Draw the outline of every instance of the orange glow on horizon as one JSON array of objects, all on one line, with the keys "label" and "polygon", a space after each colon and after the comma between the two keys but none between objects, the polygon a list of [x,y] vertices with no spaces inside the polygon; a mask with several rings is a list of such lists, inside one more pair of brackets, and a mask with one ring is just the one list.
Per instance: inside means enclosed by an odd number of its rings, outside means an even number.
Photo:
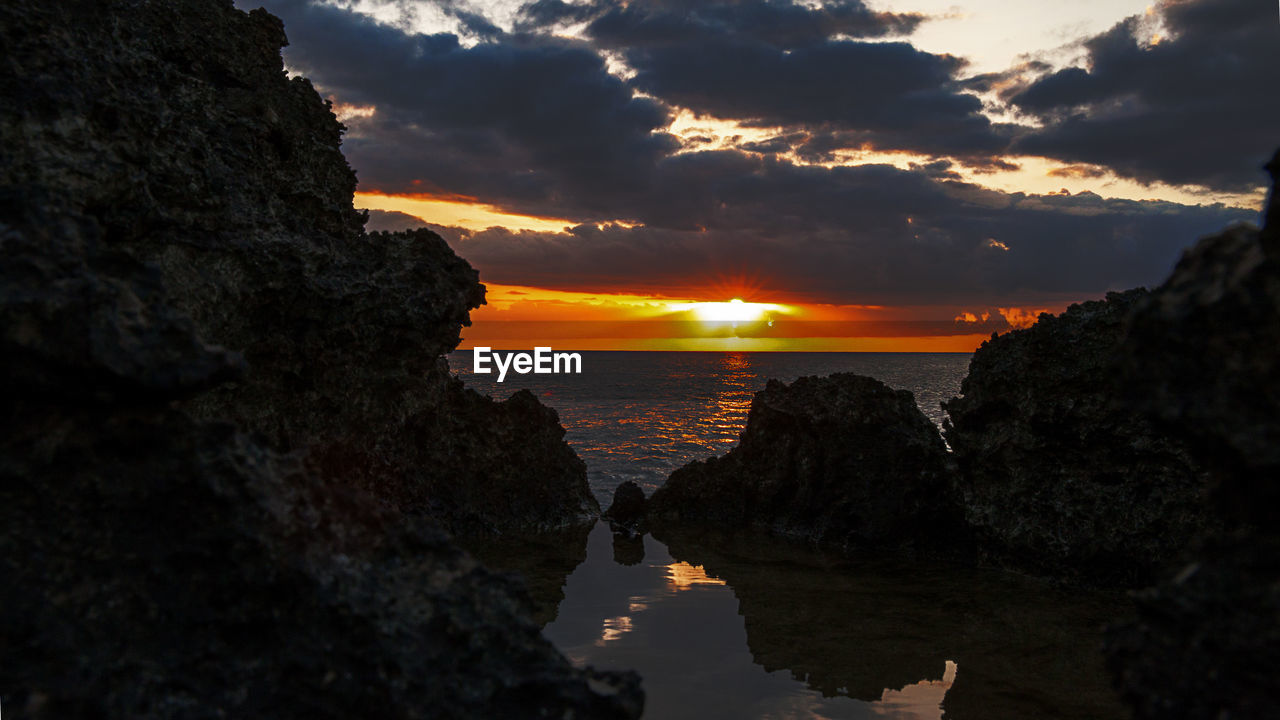
[{"label": "orange glow on horizon", "polygon": [[627,350],[784,352],[972,352],[994,332],[1029,326],[1042,311],[1057,312],[1062,308],[1020,307],[985,308],[921,307],[748,302],[739,298],[717,301],[652,294],[593,293],[491,284],[487,285],[487,304],[471,313],[472,326],[463,329],[460,350],[482,345],[502,350],[516,350],[549,345],[559,350]]}]

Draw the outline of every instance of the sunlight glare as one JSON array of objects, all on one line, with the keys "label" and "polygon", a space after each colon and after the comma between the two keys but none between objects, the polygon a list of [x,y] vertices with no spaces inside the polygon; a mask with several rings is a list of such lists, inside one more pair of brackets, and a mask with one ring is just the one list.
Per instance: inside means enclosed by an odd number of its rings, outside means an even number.
[{"label": "sunlight glare", "polygon": [[749,303],[737,298],[727,302],[699,302],[671,304],[670,309],[674,311],[691,311],[699,320],[709,322],[750,322],[764,319],[768,313],[787,312],[788,308],[783,305],[767,303]]}]

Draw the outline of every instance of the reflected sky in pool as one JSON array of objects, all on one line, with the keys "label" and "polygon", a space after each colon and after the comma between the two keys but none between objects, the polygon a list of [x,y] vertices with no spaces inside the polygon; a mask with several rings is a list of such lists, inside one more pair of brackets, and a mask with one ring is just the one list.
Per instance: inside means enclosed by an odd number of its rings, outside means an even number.
[{"label": "reflected sky in pool", "polygon": [[901,688],[887,688],[879,701],[867,702],[846,697],[826,697],[798,682],[786,670],[767,671],[753,660],[737,597],[725,581],[708,575],[704,568],[674,559],[663,544],[648,536],[644,537],[644,560],[630,566],[614,563],[611,533],[604,523],[594,528],[588,540],[588,560],[569,577],[557,619],[543,631],[574,663],[606,669],[634,669],[642,675],[647,696],[645,718],[941,718],[940,701],[956,675],[956,664],[938,657],[939,675]]}]

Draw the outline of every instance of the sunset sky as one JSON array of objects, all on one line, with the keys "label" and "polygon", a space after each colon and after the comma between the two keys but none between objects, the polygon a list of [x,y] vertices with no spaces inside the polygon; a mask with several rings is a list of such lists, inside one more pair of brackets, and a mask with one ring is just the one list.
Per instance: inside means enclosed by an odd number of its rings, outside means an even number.
[{"label": "sunset sky", "polygon": [[356,205],[371,209],[370,230],[430,226],[479,270],[490,297],[464,332],[464,343],[516,349],[549,343],[559,349],[971,350],[987,336],[1108,291],[1158,283],[1193,239],[1236,221],[1257,222],[1263,196],[1261,166],[1280,140],[1280,24],[1275,3],[1258,0],[1133,1],[939,0],[799,1],[441,0],[237,1],[244,10],[261,4],[285,20],[287,69],[311,79],[347,128],[343,149],[361,181]]}]

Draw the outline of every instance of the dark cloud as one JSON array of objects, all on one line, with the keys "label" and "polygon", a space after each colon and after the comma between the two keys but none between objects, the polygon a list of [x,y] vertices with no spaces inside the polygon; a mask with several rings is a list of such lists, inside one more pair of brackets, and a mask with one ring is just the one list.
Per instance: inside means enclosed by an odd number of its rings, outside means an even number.
[{"label": "dark cloud", "polygon": [[[567,233],[443,230],[489,282],[604,291],[705,287],[717,277],[756,276],[775,293],[846,303],[964,303],[1001,305],[1057,302],[1162,279],[1182,246],[1230,221],[1254,218],[1252,211],[1110,200],[1090,194],[1038,196],[1003,193],[956,181],[956,169],[1010,169],[1003,152],[1015,129],[986,122],[978,103],[956,80],[961,61],[918,51],[907,44],[820,40],[785,50],[755,31],[708,31],[704,20],[686,23],[702,39],[688,43],[640,43],[622,52],[638,73],[630,83],[608,72],[599,50],[589,43],[539,35],[526,28],[468,48],[452,35],[412,35],[336,7],[280,0],[268,8],[284,17],[291,42],[286,61],[345,103],[377,107],[372,116],[352,118],[344,149],[366,190],[473,197],[509,211],[581,222]],[[671,113],[665,101],[728,117],[788,126],[779,137],[729,150],[698,150],[663,132]],[[935,157],[906,170],[880,164],[848,167],[795,164],[785,158],[828,159],[839,149],[865,146],[915,149]],[[568,8],[545,2],[524,9],[541,22],[598,22],[605,15],[571,16]],[[1049,122],[1046,135],[1067,121],[1032,93],[1021,100]],[[988,90],[1007,86],[1013,76],[986,79]],[[594,224],[619,219],[639,227]]]},{"label": "dark cloud", "polygon": [[[923,52],[906,43],[861,42],[853,39],[911,33],[924,18],[920,15],[874,12],[860,2],[840,2],[811,7],[784,0],[739,0],[626,3],[604,0],[586,6],[543,1],[524,7],[525,18],[544,23],[590,20],[585,32],[597,47],[619,52],[635,73],[631,85],[666,102],[704,114],[761,125],[803,126],[845,144],[831,149],[870,147],[950,154],[971,154],[1001,150],[1008,144],[1008,132],[991,124],[981,112],[982,104],[955,79],[965,64],[960,58]],[[810,146],[805,154],[819,152]]]},{"label": "dark cloud", "polygon": [[1255,218],[1254,213],[1220,207],[1189,207],[1171,203],[1108,200],[1091,193],[1062,196],[1008,195],[957,182],[937,182],[921,174],[878,165],[828,170],[764,162],[735,181],[721,177],[710,208],[693,228],[581,225],[566,233],[512,232],[496,229],[476,233],[452,231],[453,246],[491,281],[593,291],[627,290],[678,293],[715,284],[715,279],[753,276],[767,296],[854,304],[929,304],[968,303],[996,305],[1054,303],[1162,280],[1186,244],[1233,221]]},{"label": "dark cloud", "polygon": [[628,3],[612,0],[570,4],[557,0],[539,0],[522,7],[520,28],[527,30],[553,25],[591,21],[586,31],[601,47],[618,48],[680,44],[714,37],[746,39],[782,48],[802,47],[823,43],[834,36],[873,37],[909,34],[925,19],[922,14],[876,12],[858,0],[847,0],[825,3],[819,6],[802,5],[788,0],[705,0],[693,4],[684,0],[651,0],[641,3]]},{"label": "dark cloud", "polygon": [[951,168],[955,165],[952,161],[944,159],[940,159],[926,163],[910,163],[910,169],[924,174],[931,178],[950,180],[961,180],[960,174]]},{"label": "dark cloud", "polygon": [[1086,41],[1088,69],[1068,68],[1043,76],[1006,94],[1012,105],[1046,123],[1044,128],[1015,140],[1013,149],[1024,153],[1105,166],[1122,175],[1147,182],[1192,183],[1222,190],[1249,191],[1261,185],[1257,169],[1280,138],[1280,35],[1275,6],[1255,0],[1184,0],[1157,5],[1169,36],[1155,45],[1143,42],[1144,19],[1135,16]]},{"label": "dark cloud", "polygon": [[678,146],[676,139],[657,130],[667,125],[668,110],[657,102],[633,96],[631,89],[607,71],[601,57],[587,46],[561,41],[486,43],[464,48],[454,35],[412,35],[340,8],[294,0],[271,2],[271,10],[283,17],[291,44],[285,55],[291,67],[307,75],[344,102],[377,107],[375,117],[353,120],[347,151],[366,188],[515,198],[526,204],[555,202],[556,197],[599,198],[603,208],[611,195],[641,192],[656,161]]}]

